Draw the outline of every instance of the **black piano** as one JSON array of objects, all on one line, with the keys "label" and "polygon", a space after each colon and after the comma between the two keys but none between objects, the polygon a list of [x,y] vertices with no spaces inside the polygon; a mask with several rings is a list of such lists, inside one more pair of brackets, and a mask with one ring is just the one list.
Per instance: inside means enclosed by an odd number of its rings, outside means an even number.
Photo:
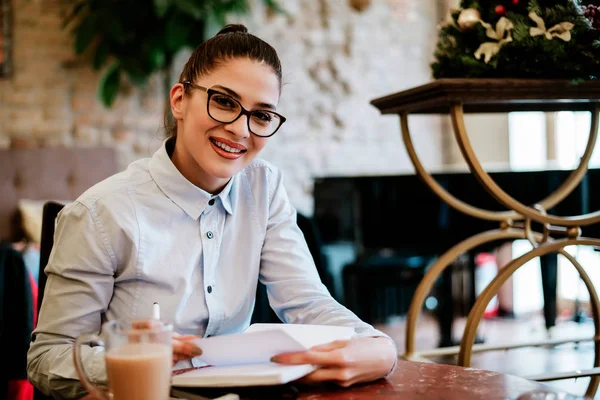
[{"label": "black piano", "polygon": [[[330,177],[316,179],[314,189],[314,217],[324,244],[349,241],[355,244],[359,257],[367,257],[384,249],[408,256],[437,257],[455,244],[477,233],[499,227],[499,222],[480,220],[457,211],[443,202],[414,174],[388,176]],[[493,179],[507,192],[525,204],[535,204],[559,187],[571,171],[565,170],[550,170],[546,171],[490,172]],[[469,172],[432,174],[440,184],[456,197],[471,204],[485,209],[501,211],[505,209],[484,190]],[[600,169],[590,169],[579,186],[565,200],[547,212],[562,216],[581,214],[600,209]],[[551,255],[542,258],[542,278],[544,289],[546,327],[554,326],[556,314],[557,256]],[[451,337],[452,309],[441,309],[440,319],[443,346],[454,343]],[[582,228],[583,236],[600,237],[600,224]],[[493,243],[476,251],[485,251],[498,244]],[[534,229],[540,226],[534,223]]]}]

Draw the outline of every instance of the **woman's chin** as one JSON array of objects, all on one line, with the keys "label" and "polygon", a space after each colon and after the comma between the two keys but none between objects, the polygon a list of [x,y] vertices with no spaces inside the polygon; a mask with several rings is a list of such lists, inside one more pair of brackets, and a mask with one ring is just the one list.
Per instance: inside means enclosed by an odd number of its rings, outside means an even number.
[{"label": "woman's chin", "polygon": [[213,157],[203,159],[210,165],[206,165],[206,168],[203,168],[208,174],[216,178],[221,179],[229,179],[241,170],[246,166],[245,160],[242,158],[235,160],[225,160],[220,157],[213,158]]},{"label": "woman's chin", "polygon": [[242,169],[240,168],[233,168],[229,167],[231,168],[220,168],[211,170],[209,174],[216,178],[222,180],[228,180]]}]

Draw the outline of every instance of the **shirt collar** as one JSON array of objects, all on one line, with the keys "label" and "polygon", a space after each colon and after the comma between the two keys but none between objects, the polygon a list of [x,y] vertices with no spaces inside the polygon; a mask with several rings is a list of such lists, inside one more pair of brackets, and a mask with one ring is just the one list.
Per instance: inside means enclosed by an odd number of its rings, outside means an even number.
[{"label": "shirt collar", "polygon": [[236,175],[234,175],[229,181],[222,191],[220,192],[218,196],[225,210],[231,215],[233,215],[232,198],[231,189],[236,179]]},{"label": "shirt collar", "polygon": [[230,199],[231,187],[235,177],[232,177],[225,187],[217,196],[213,196],[209,193],[196,186],[184,177],[171,161],[167,148],[173,149],[174,143],[174,138],[169,138],[164,141],[160,149],[156,151],[150,160],[149,165],[149,171],[153,179],[166,196],[190,216],[194,219],[198,219],[208,204],[209,200],[215,197],[220,200],[224,208],[229,214],[233,214],[232,204]]}]

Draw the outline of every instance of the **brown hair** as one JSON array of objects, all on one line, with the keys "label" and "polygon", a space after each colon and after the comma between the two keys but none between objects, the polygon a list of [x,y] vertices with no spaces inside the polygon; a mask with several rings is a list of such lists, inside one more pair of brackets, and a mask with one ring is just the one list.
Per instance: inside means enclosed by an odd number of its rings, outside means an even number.
[{"label": "brown hair", "polygon": [[[221,64],[235,58],[245,58],[264,63],[272,68],[277,77],[281,88],[282,76],[282,70],[279,58],[275,49],[263,40],[249,33],[246,27],[240,24],[231,24],[224,27],[214,36],[201,43],[192,54],[185,65],[179,77],[179,82],[189,81],[193,82],[198,77],[211,72]],[[176,120],[166,125],[168,136],[176,136],[177,130]],[[165,117],[165,122],[170,121],[170,109]],[[189,94],[187,86],[185,94]]]}]

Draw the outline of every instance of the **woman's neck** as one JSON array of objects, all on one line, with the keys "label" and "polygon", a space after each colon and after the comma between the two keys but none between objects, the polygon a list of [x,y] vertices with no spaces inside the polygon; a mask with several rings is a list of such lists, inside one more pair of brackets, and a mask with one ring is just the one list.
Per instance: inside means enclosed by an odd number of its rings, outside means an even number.
[{"label": "woman's neck", "polygon": [[168,139],[166,150],[173,164],[184,177],[190,182],[199,188],[211,194],[216,195],[222,191],[229,181],[229,179],[222,179],[211,176],[204,171],[193,158],[191,154],[184,149],[183,146],[177,146],[176,138]]}]

